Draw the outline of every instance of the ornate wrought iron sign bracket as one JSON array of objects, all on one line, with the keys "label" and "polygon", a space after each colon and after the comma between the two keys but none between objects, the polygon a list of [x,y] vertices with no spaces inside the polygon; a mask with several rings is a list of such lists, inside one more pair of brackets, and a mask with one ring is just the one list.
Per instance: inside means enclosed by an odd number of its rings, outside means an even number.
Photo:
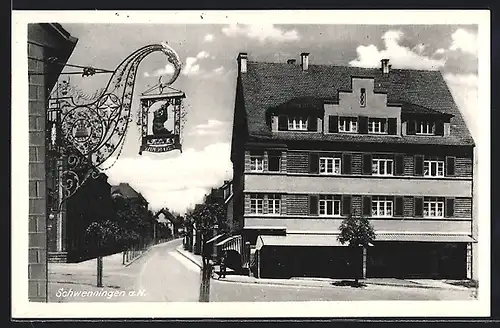
[{"label": "ornate wrought iron sign bracket", "polygon": [[[166,152],[175,149],[181,149],[180,137],[181,129],[180,120],[182,99],[186,97],[181,91],[163,94],[163,89],[170,86],[179,76],[181,68],[181,62],[176,52],[165,43],[145,46],[132,53],[115,69],[106,87],[89,98],[68,84],[60,83],[49,99],[48,124],[49,146],[52,154],[57,154],[63,161],[60,186],[64,190],[63,199],[59,199],[59,204],[72,195],[90,178],[99,176],[105,162],[113,157],[118,158],[121,152],[125,135],[131,119],[131,107],[138,66],[150,53],[161,52],[174,67],[174,72],[169,81],[160,84],[160,93],[156,95],[143,94],[141,98],[141,107],[138,114],[140,126],[142,125],[143,139],[140,151]],[[172,129],[165,128],[164,123],[169,122],[169,112],[174,116],[170,120],[173,124]],[[158,102],[162,106],[158,109],[151,108]],[[147,119],[150,112],[155,116],[151,120]],[[152,129],[148,131],[148,123],[151,123]],[[92,72],[86,71],[87,75],[93,75]]]}]

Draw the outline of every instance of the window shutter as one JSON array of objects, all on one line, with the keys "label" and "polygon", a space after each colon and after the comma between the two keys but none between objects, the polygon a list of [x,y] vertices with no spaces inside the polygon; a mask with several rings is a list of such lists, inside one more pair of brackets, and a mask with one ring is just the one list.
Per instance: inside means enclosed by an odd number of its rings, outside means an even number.
[{"label": "window shutter", "polygon": [[417,198],[414,198],[414,216],[417,217],[422,217],[423,215],[423,198],[419,197],[415,197]]},{"label": "window shutter", "polygon": [[368,133],[368,118],[365,116],[359,116],[358,120],[359,124],[359,125],[358,129],[359,133],[365,134]]},{"label": "window shutter", "polygon": [[281,131],[287,131],[288,129],[288,117],[285,115],[280,115],[278,118],[278,130]]},{"label": "window shutter", "polygon": [[349,153],[346,153],[342,154],[342,160],[341,164],[342,174],[352,174],[352,155]]},{"label": "window shutter", "polygon": [[444,135],[444,125],[443,121],[437,121],[435,124],[435,135],[442,136]]},{"label": "window shutter", "polygon": [[454,216],[455,202],[454,198],[448,198],[446,199],[445,208],[445,217],[452,217]]},{"label": "window shutter", "polygon": [[414,120],[408,120],[407,123],[407,135],[415,135],[416,133],[416,121]]},{"label": "window shutter", "polygon": [[309,173],[319,173],[319,155],[316,153],[310,153],[309,156]]},{"label": "window shutter", "polygon": [[312,196],[309,196],[309,214],[312,215],[318,215],[318,205],[319,201],[318,196],[314,195],[310,195]]},{"label": "window shutter", "polygon": [[268,154],[268,171],[272,171],[276,172],[281,170],[280,166],[281,162],[281,152],[277,151],[269,151]]},{"label": "window shutter", "polygon": [[388,134],[391,135],[397,135],[397,119],[395,118],[389,118],[388,121]]},{"label": "window shutter", "polygon": [[403,175],[404,173],[404,156],[401,154],[396,154],[394,158],[395,164],[395,175]]},{"label": "window shutter", "polygon": [[349,216],[351,213],[351,196],[349,195],[344,195],[342,199],[342,215]]},{"label": "window shutter", "polygon": [[314,116],[312,117],[308,117],[308,131],[313,131],[317,132],[318,128],[317,119],[318,118]]},{"label": "window shutter", "polygon": [[363,196],[362,208],[362,212],[364,216],[371,216],[371,211],[372,201],[370,196]]},{"label": "window shutter", "polygon": [[454,176],[455,174],[455,157],[446,157],[446,176]]},{"label": "window shutter", "polygon": [[330,115],[329,118],[329,127],[328,132],[331,133],[337,133],[338,131],[338,116],[332,115]]},{"label": "window shutter", "polygon": [[370,175],[372,172],[372,155],[370,154],[363,154],[363,174],[368,175]]},{"label": "window shutter", "polygon": [[414,158],[414,172],[415,176],[423,176],[424,172],[424,168],[423,157],[422,155],[415,155]]},{"label": "window shutter", "polygon": [[395,216],[403,216],[403,209],[404,211],[403,202],[403,197],[395,197]]}]

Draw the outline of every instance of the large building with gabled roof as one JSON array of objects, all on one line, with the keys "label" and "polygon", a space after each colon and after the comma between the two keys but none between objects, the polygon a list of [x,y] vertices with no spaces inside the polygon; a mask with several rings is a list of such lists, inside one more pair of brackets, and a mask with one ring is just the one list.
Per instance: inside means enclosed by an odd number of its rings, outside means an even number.
[{"label": "large building with gabled roof", "polygon": [[[293,59],[283,63],[252,62],[245,52],[238,55],[238,68],[231,156],[233,170],[235,222],[245,241],[251,243],[251,266],[255,275],[261,277],[321,276],[336,277],[362,276],[371,277],[476,278],[477,219],[473,215],[472,197],[474,141],[440,71],[429,71],[392,68],[387,59],[383,59],[379,68],[364,68],[311,64],[308,53],[302,53],[299,65]],[[339,226],[343,219],[352,216],[367,216],[376,230],[376,241],[367,249],[351,250],[338,242]]]}]

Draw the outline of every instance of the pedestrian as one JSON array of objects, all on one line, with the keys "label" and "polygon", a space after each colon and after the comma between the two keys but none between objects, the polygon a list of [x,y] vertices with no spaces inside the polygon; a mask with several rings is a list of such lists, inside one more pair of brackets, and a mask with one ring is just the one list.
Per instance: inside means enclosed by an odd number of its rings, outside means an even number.
[{"label": "pedestrian", "polygon": [[221,256],[220,263],[220,276],[221,278],[225,278],[226,276],[226,265],[225,260],[226,262],[226,255],[224,251]]}]

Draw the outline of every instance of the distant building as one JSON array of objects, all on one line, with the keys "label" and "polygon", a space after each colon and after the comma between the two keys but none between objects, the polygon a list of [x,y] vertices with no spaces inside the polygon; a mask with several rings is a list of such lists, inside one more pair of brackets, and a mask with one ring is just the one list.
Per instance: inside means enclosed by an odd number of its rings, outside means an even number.
[{"label": "distant building", "polygon": [[121,183],[118,185],[112,185],[111,188],[111,196],[113,197],[120,196],[143,205],[147,207],[149,204],[147,200],[145,199],[141,193],[137,191],[133,188],[127,183]]},{"label": "distant building", "polygon": [[[47,118],[48,98],[62,71],[64,66],[74,49],[78,40],[72,36],[59,24],[53,23],[49,24],[28,24],[27,31],[27,47],[29,87],[28,97],[29,105],[29,229],[28,296],[30,301],[36,301],[47,302],[47,233],[48,217],[51,213],[47,199],[46,185],[52,174],[48,167],[46,152],[49,132],[46,122]],[[49,57],[57,57],[59,64],[49,64]],[[57,218],[58,222],[62,222],[60,218]]]},{"label": "distant building", "polygon": [[[382,60],[380,68],[364,68],[310,64],[308,53],[302,53],[300,65],[291,60],[286,63],[251,62],[245,52],[238,55],[238,71],[231,155],[234,187],[234,225],[240,228],[243,240],[249,243],[256,256],[254,273],[260,277],[322,276],[331,277],[350,277],[354,275],[372,277],[477,278],[477,220],[472,211],[474,141],[440,72],[404,69],[392,69],[387,60]],[[340,222],[351,215],[368,217],[375,228],[377,237],[373,247],[352,253],[337,241]]]}]

